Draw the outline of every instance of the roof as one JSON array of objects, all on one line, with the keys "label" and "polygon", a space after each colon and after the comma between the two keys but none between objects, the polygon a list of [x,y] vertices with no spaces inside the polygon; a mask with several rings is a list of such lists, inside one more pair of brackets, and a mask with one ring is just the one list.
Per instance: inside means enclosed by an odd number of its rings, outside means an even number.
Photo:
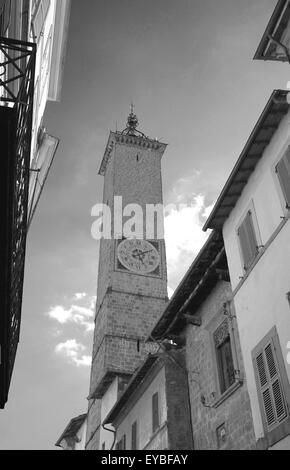
[{"label": "roof", "polygon": [[138,135],[124,134],[118,131],[114,132],[111,131],[109,135],[108,141],[101,164],[99,171],[99,175],[104,176],[106,171],[107,166],[112,154],[116,144],[123,145],[129,145],[134,146],[137,148],[144,148],[161,152],[163,154],[167,146],[167,144],[142,136]]},{"label": "roof", "polygon": [[220,231],[213,231],[192,264],[174,293],[164,312],[152,331],[151,338],[157,340],[165,337],[165,335],[174,334],[184,327],[185,320],[180,316],[188,299],[188,309],[192,316],[197,309],[209,294],[220,278],[217,269],[224,270],[228,273],[228,270],[222,235]]},{"label": "roof", "polygon": [[148,373],[156,362],[157,362],[161,355],[155,354],[149,354],[145,360],[137,370],[128,384],[128,385],[110,412],[104,420],[103,424],[108,424],[113,423],[119,414],[122,409],[132,397],[132,394],[136,389],[143,381]]},{"label": "roof", "polygon": [[277,44],[270,39],[269,35],[273,37],[276,41],[281,42],[282,37],[284,32],[287,27],[290,17],[290,0],[279,0],[264,33],[260,43],[254,57],[255,60],[263,60],[286,61],[288,60],[286,54],[277,54],[276,47],[277,49]]},{"label": "roof", "polygon": [[66,438],[75,436],[83,424],[87,417],[87,414],[83,414],[71,419],[71,420],[60,437],[55,445],[55,446],[60,447],[61,447],[61,441]]},{"label": "roof", "polygon": [[264,152],[271,140],[282,120],[287,113],[290,106],[287,100],[288,91],[284,90],[274,90],[266,106],[252,132],[240,156],[213,209],[204,226],[204,230],[211,229],[221,229],[226,220],[235,206],[249,180]]}]

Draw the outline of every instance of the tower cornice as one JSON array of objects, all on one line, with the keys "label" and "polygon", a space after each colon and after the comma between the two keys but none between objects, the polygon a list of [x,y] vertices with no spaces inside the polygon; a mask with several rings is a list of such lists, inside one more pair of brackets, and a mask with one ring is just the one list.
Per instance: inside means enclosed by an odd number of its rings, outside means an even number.
[{"label": "tower cornice", "polygon": [[158,151],[163,155],[168,144],[162,143],[156,139],[154,140],[146,137],[136,135],[124,134],[121,132],[112,132],[111,130],[108,141],[101,164],[99,171],[99,175],[104,176],[106,171],[107,165],[109,161],[113,151],[116,144],[121,145],[127,145],[133,146],[140,149],[148,149]]}]

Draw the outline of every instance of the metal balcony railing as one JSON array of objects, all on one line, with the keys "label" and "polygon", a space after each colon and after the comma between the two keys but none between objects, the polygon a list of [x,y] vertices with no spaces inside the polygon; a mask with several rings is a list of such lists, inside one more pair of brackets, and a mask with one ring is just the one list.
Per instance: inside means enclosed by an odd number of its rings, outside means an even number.
[{"label": "metal balcony railing", "polygon": [[7,399],[19,339],[21,316],[27,225],[27,215],[31,145],[36,48],[35,44],[23,42],[5,38],[0,38],[0,96],[1,134],[0,151],[2,171],[1,182],[1,198],[3,194],[3,206],[1,206],[3,222],[1,230],[6,242],[1,254],[1,267],[3,278],[1,275],[0,324],[1,357],[0,370],[0,407],[3,407]]}]

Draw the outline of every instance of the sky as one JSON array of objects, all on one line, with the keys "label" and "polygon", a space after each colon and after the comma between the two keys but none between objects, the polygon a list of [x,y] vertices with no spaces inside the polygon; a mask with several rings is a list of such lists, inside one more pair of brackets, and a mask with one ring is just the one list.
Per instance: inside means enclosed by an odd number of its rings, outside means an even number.
[{"label": "sky", "polygon": [[0,411],[0,450],[55,450],[54,445],[71,418],[87,411],[87,402],[93,334],[94,303],[96,294],[99,243],[91,237],[91,208],[102,199],[103,178],[98,173],[110,130],[124,130],[132,99],[143,132],[168,144],[162,167],[164,202],[188,205],[172,212],[166,217],[165,226],[169,280],[167,289],[172,293],[208,236],[202,232],[202,226],[274,88],[286,88],[289,77],[289,66],[285,64],[253,61],[254,54],[277,0],[73,0],[61,103],[48,103],[45,121],[47,131],[62,140],[28,236],[22,318],[21,337],[8,402],[4,411]]}]

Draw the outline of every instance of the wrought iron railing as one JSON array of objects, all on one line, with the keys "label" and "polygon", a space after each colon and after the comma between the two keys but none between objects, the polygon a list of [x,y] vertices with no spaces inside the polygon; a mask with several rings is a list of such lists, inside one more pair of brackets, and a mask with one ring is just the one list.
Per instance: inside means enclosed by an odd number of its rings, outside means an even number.
[{"label": "wrought iron railing", "polygon": [[11,178],[9,191],[12,191],[11,204],[9,208],[10,222],[7,228],[9,235],[8,254],[7,258],[8,262],[8,287],[7,298],[8,312],[3,312],[7,317],[7,331],[5,332],[8,337],[6,356],[7,363],[5,385],[9,388],[14,365],[20,330],[22,299],[25,256],[27,228],[27,215],[31,143],[33,116],[33,102],[35,73],[36,45],[0,37],[0,106],[13,108],[12,114],[14,134],[10,137],[13,150],[11,154],[0,156],[11,160],[9,164]]}]

